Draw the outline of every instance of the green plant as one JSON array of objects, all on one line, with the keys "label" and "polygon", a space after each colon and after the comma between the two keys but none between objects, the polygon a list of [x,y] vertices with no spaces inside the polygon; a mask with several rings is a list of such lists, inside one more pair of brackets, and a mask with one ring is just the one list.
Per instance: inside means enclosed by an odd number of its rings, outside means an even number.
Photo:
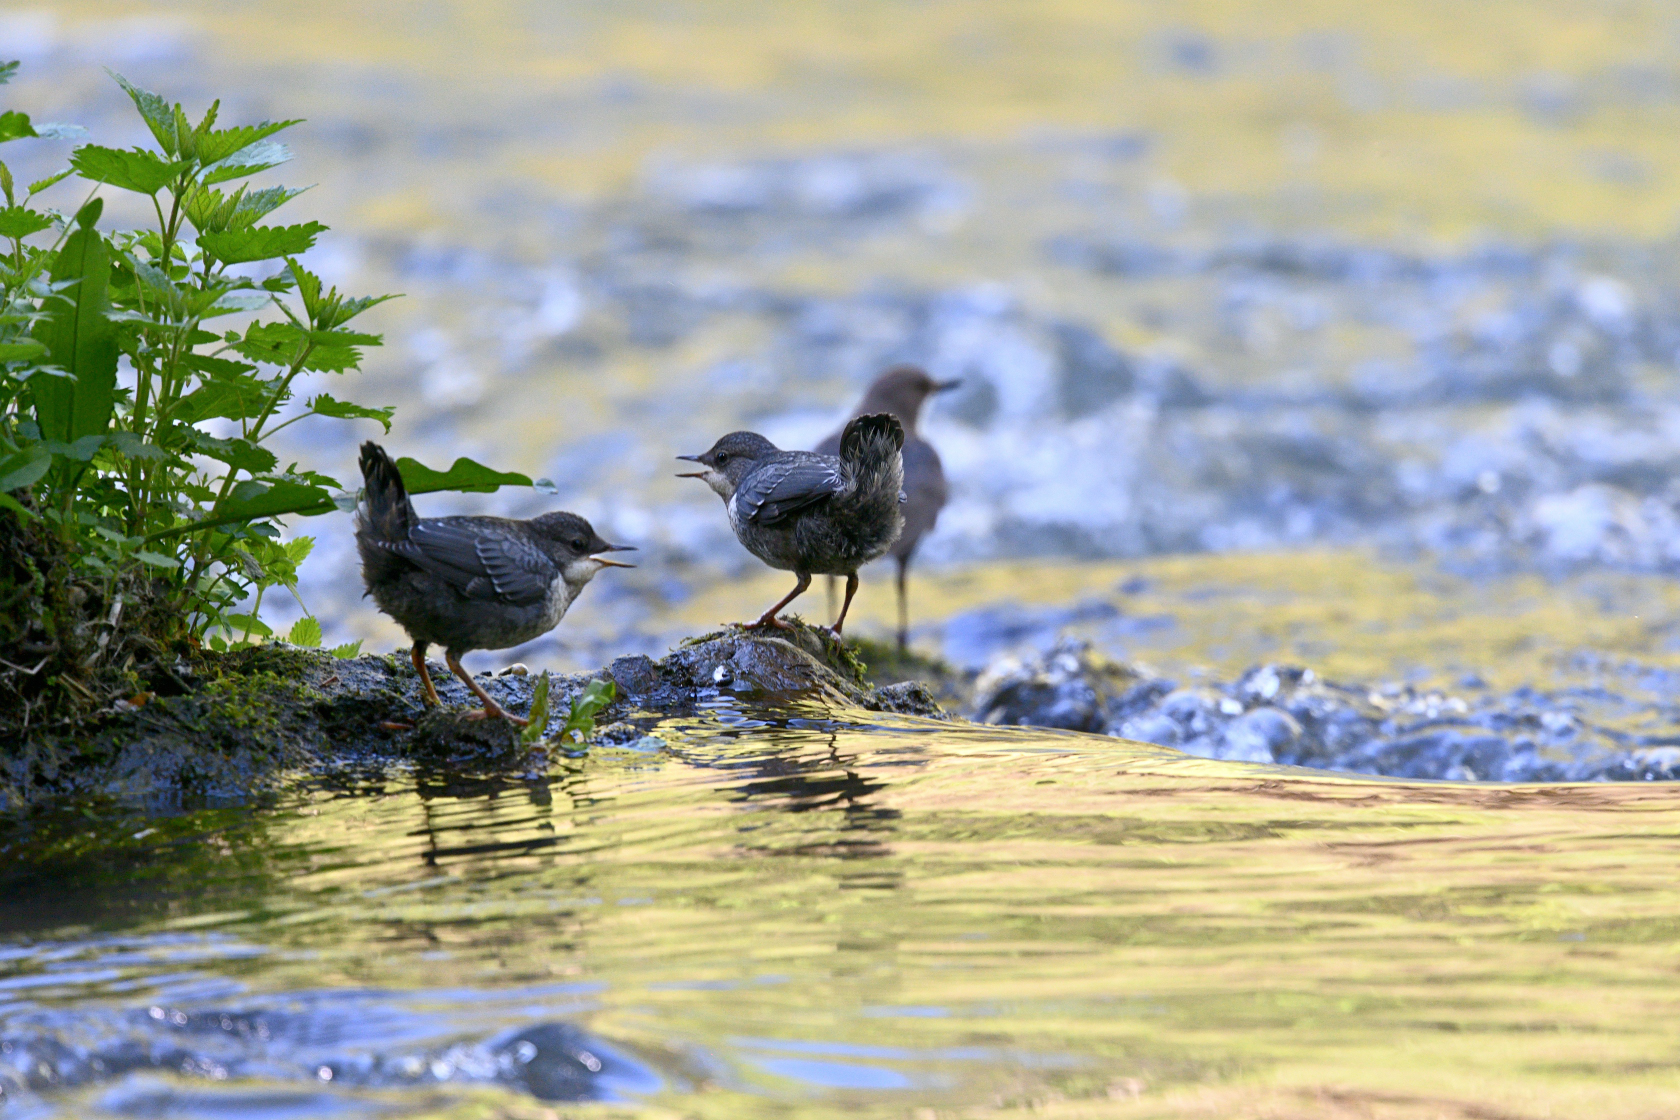
[{"label": "green plant", "polygon": [[560,733],[559,737],[562,742],[584,742],[595,735],[595,716],[616,698],[616,685],[613,681],[596,679],[588,682],[582,693],[573,700],[567,720]]},{"label": "green plant", "polygon": [[[216,647],[271,635],[259,616],[265,592],[280,586],[295,595],[298,567],[310,553],[311,538],[282,539],[282,519],[352,508],[356,496],[331,477],[278,459],[271,445],[274,435],[305,420],[372,421],[389,431],[392,408],[363,406],[324,392],[296,400],[300,376],[351,373],[381,337],[349,324],[391,296],[348,296],[325,284],[299,259],[327,229],[319,223],[261,224],[303,191],[282,186],[253,187],[247,180],[292,158],[275,137],[298,120],[218,127],[218,102],[194,124],[181,107],[112,75],[132,100],[156,145],[127,151],[87,143],[73,150],[69,168],[18,193],[9,170],[0,162],[0,519],[41,520],[62,543],[101,611],[141,598],[162,602],[144,616],[169,631],[152,639],[192,638]],[[70,214],[36,207],[35,197],[74,174],[100,189],[130,191],[151,200],[156,227],[104,233],[97,228],[103,201],[93,196]],[[400,458],[397,464],[411,492],[489,490],[533,481],[462,459],[443,472]],[[0,143],[50,134],[16,111],[0,114]],[[313,618],[295,637],[321,639]],[[18,64],[0,64],[1,84]]]}]

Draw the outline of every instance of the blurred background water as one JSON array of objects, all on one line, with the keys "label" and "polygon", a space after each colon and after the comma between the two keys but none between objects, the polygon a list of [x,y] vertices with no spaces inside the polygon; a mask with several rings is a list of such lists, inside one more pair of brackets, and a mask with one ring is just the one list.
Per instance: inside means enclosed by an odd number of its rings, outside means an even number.
[{"label": "blurred background water", "polygon": [[[273,181],[313,188],[277,217],[331,224],[308,263],[349,291],[405,293],[367,316],[387,341],[335,395],[400,408],[387,447],[439,466],[459,455],[553,479],[560,495],[427,496],[423,512],[577,510],[641,552],[638,570],[604,574],[549,639],[468,662],[584,669],[762,609],[786,588],[735,544],[712,494],[674,477],[674,457],[747,425],[795,447],[827,435],[882,365],[911,360],[965,384],[927,416],[953,495],[918,564],[913,644],[979,679],[972,702],[1001,719],[1039,695],[1064,726],[1177,745],[1219,762],[1078,734],[752,712],[732,703],[539,775],[475,775],[393,765],[295,789],[271,807],[47,821],[0,843],[0,1116],[610,1116],[1649,1117],[1678,1113],[1670,785],[1508,787],[1468,780],[1680,777],[1676,361],[1680,361],[1680,10],[1648,3],[887,2],[10,2],[0,8],[0,56],[24,62],[6,103],[123,146],[148,137],[104,67],[226,121],[306,117]],[[333,641],[402,639],[362,598],[346,516],[299,524],[318,541],[300,590]],[[349,483],[365,425],[295,425],[292,455]],[[890,581],[867,571],[856,632],[889,633]],[[1266,759],[1459,781],[1403,785],[1253,765]],[[23,180],[62,167],[67,143],[7,148]],[[118,195],[109,222],[147,217]]]}]

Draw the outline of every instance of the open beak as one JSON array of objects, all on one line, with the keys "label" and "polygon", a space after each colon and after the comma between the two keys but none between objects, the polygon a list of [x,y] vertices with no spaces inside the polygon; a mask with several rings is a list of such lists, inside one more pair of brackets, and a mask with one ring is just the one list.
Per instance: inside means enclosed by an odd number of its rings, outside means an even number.
[{"label": "open beak", "polygon": [[[708,472],[704,471],[695,472],[679,473],[675,477],[684,478],[705,478]],[[700,456],[694,455],[679,455],[675,457],[685,461],[696,462],[701,462]]]},{"label": "open beak", "polygon": [[[635,565],[615,560],[608,559],[599,555],[592,555],[592,559],[602,566],[616,567],[634,569]],[[635,546],[629,546],[608,544],[601,551],[636,551]]]},{"label": "open beak", "polygon": [[952,379],[934,383],[933,388],[933,392],[945,392],[959,388],[962,384],[962,379]]}]

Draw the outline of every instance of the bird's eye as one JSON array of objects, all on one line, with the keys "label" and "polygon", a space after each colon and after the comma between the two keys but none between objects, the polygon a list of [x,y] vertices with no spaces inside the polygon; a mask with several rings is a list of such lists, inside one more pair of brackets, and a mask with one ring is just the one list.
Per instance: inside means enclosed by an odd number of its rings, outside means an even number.
[{"label": "bird's eye", "polygon": [[572,539],[571,545],[574,550],[581,552],[585,550],[588,542],[582,537]]},{"label": "bird's eye", "polygon": [[725,452],[719,452],[715,458],[716,465],[721,466],[729,460],[729,454]]}]

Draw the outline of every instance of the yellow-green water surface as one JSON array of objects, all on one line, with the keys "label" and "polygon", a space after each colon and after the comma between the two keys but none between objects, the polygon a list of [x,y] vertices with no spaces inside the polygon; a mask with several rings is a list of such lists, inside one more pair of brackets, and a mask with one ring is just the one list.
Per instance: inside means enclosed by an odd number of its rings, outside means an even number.
[{"label": "yellow-green water surface", "polygon": [[[81,1046],[115,1031],[157,1049],[178,1010],[210,1021],[263,1008],[293,1024],[273,1038],[220,1039],[225,1060],[271,1060],[272,1079],[143,1071],[31,1096],[28,1116],[559,1116],[1556,1117],[1659,1117],[1679,1114],[1680,795],[1665,784],[1517,787],[1378,782],[1204,760],[1112,739],[809,711],[794,717],[718,707],[627,748],[599,749],[522,780],[392,769],[314,786],[267,810],[218,810],[137,827],[93,820],[8,873],[0,964],[0,1039],[33,1029]],[[646,1072],[605,1103],[542,1102],[512,1088],[457,1083],[441,1043],[552,1020],[577,1024]],[[422,1054],[404,1084],[345,1083],[352,1071],[408,1048]],[[297,1088],[296,1055],[307,1050],[340,1079]]]}]

